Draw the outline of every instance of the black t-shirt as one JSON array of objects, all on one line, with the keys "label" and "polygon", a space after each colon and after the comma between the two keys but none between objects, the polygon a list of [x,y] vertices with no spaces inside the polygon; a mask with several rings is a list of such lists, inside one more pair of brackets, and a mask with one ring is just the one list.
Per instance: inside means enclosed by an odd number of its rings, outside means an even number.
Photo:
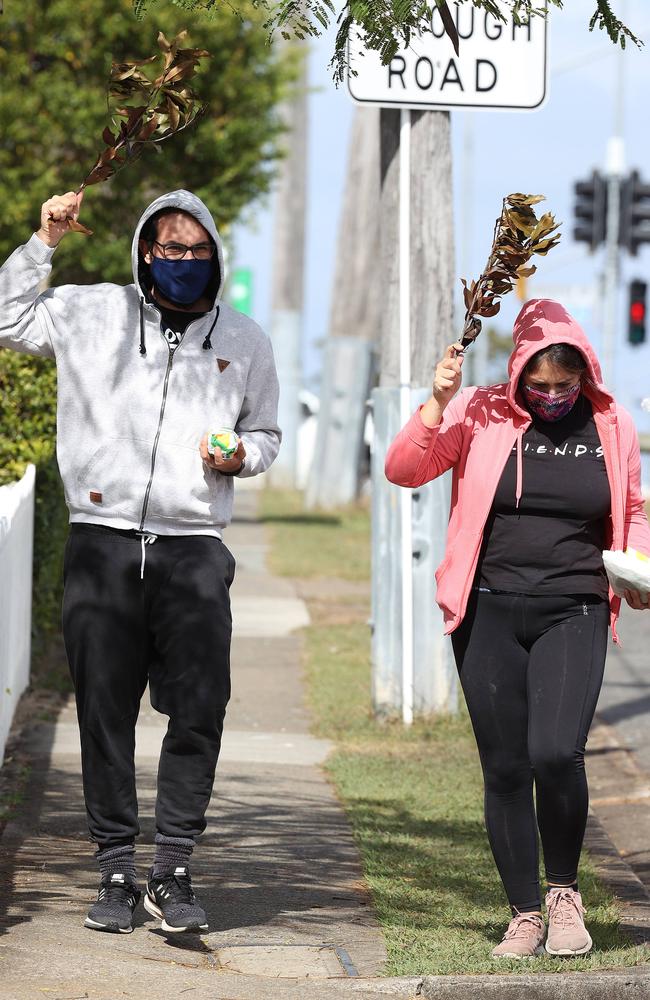
[{"label": "black t-shirt", "polygon": [[517,450],[515,445],[505,465],[487,522],[475,580],[476,586],[516,593],[537,594],[592,594],[607,598],[608,590],[602,557],[605,539],[606,520],[610,512],[611,498],[602,449],[594,421],[591,403],[581,395],[569,414],[554,423],[534,417],[522,440],[523,490],[518,509],[516,505]]},{"label": "black t-shirt", "polygon": [[158,305],[161,315],[161,328],[163,335],[169,346],[173,350],[178,346],[189,324],[205,315],[205,311],[199,312],[188,312],[169,309]]}]

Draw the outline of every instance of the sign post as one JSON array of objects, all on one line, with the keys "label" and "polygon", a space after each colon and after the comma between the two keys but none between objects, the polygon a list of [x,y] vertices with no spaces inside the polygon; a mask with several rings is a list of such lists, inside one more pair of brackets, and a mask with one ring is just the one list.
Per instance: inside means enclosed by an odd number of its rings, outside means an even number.
[{"label": "sign post", "polygon": [[[400,125],[400,171],[399,234],[400,271],[399,286],[400,316],[400,419],[403,427],[410,415],[411,385],[410,284],[410,235],[411,113],[409,109],[402,109]],[[402,719],[407,724],[413,723],[413,678],[414,674],[413,651],[413,577],[412,573],[413,557],[412,495],[410,490],[403,489],[401,493],[402,627]]]}]

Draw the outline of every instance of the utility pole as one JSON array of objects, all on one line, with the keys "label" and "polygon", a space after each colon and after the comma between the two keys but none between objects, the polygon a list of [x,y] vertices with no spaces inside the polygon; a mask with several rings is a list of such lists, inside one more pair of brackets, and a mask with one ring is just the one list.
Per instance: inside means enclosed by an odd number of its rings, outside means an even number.
[{"label": "utility pole", "polygon": [[[436,612],[434,570],[442,558],[449,503],[449,484],[442,479],[410,492],[387,483],[383,470],[387,448],[409,412],[430,395],[434,367],[447,345],[455,339],[453,320],[453,289],[455,280],[451,176],[450,121],[448,112],[399,111],[385,108],[381,112],[381,204],[380,208],[382,311],[380,354],[380,387],[373,392],[374,436],[372,463],[373,505],[373,699],[376,713],[393,716],[398,710],[407,724],[418,714],[456,710],[456,680],[447,640],[443,638],[441,616]],[[406,358],[400,329],[406,326],[411,337]],[[408,178],[403,175],[404,164],[410,165]]]},{"label": "utility pole", "polygon": [[[618,294],[620,278],[620,250],[619,246],[621,191],[622,178],[624,170],[624,109],[625,75],[624,53],[620,50],[617,55],[613,136],[608,140],[607,153],[607,203],[606,258],[603,282],[603,341],[602,345],[604,377],[611,390],[615,390],[615,365]],[[621,0],[622,4],[621,16],[625,16],[625,0]]]},{"label": "utility pole", "polygon": [[370,391],[381,313],[381,286],[378,269],[379,241],[379,113],[377,109],[358,107],[351,130],[346,183],[340,220],[328,335],[323,355],[317,440],[305,497],[306,506],[330,508],[349,503],[358,497],[367,400]]},{"label": "utility pole", "polygon": [[298,42],[288,42],[285,49],[294,50],[300,66],[298,79],[282,110],[282,115],[288,129],[285,138],[286,155],[280,166],[274,213],[273,278],[271,332],[280,385],[280,397],[278,421],[283,433],[282,445],[277,459],[267,474],[273,486],[294,487],[296,482],[300,409],[299,395],[302,382],[301,352],[303,325],[304,279],[304,257],[306,214],[308,108],[307,83],[307,48]]}]

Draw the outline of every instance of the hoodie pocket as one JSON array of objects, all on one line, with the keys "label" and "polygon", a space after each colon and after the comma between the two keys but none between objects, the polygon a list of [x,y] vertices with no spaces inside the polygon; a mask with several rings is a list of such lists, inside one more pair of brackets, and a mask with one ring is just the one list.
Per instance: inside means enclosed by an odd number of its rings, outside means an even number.
[{"label": "hoodie pocket", "polygon": [[112,514],[135,518],[139,517],[147,481],[144,471],[147,463],[142,460],[150,450],[150,443],[143,440],[128,438],[112,438],[103,442],[78,474],[76,480],[76,494],[74,501],[77,507],[85,511],[96,510],[104,515]]},{"label": "hoodie pocket", "polygon": [[161,436],[158,447],[152,484],[146,516],[160,520],[165,519],[189,522],[212,523],[224,520],[223,502],[218,505],[217,500],[221,492],[223,501],[223,479],[218,473],[205,467],[201,458],[198,445],[187,445],[172,441]]}]

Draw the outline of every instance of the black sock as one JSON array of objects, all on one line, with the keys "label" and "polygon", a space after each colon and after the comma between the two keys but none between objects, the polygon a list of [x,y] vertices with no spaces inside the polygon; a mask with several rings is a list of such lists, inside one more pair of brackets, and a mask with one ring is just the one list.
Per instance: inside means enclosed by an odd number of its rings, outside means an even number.
[{"label": "black sock", "polygon": [[541,903],[535,905],[525,906],[520,908],[513,906],[511,906],[513,917],[519,914],[534,913],[541,913]]},{"label": "black sock", "polygon": [[100,849],[95,854],[100,870],[101,878],[115,874],[123,874],[134,883],[136,882],[135,855],[135,847],[133,843]]},{"label": "black sock", "polygon": [[177,867],[187,867],[194,847],[194,840],[190,838],[170,837],[156,832],[155,840],[156,848],[153,869],[153,873],[156,878],[173,871]]}]

